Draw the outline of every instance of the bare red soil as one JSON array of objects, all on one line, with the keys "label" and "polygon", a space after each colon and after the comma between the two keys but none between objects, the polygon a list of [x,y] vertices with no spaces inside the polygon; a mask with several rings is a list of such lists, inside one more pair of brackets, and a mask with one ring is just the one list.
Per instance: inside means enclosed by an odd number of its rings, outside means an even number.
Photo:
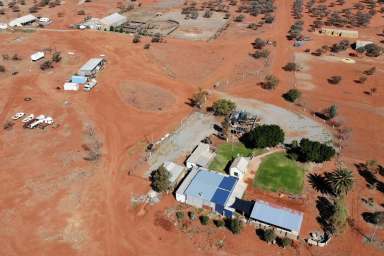
[{"label": "bare red soil", "polygon": [[[364,242],[364,236],[349,227],[325,248],[308,247],[302,242],[297,242],[294,248],[282,249],[261,241],[249,225],[238,237],[225,229],[217,229],[211,224],[204,228],[195,221],[185,232],[177,225],[173,215],[168,217],[166,212],[177,207],[172,195],[165,196],[159,204],[143,206],[132,203],[130,198],[149,192],[149,182],[143,175],[147,167],[143,159],[144,149],[150,138],[159,138],[177,126],[192,110],[186,103],[197,87],[221,90],[239,96],[258,99],[307,115],[333,104],[338,105],[340,122],[351,131],[348,141],[343,144],[341,159],[348,168],[356,170],[353,165],[371,159],[384,162],[382,131],[384,127],[383,116],[383,87],[380,81],[383,70],[383,57],[375,59],[361,58],[354,64],[327,62],[312,57],[308,63],[314,86],[311,90],[303,90],[302,107],[287,103],[281,98],[281,94],[294,87],[296,82],[294,74],[284,71],[282,67],[304,49],[294,49],[285,37],[293,20],[290,13],[292,1],[278,1],[275,22],[257,31],[248,30],[244,24],[234,23],[216,40],[208,42],[169,39],[163,44],[152,44],[150,50],[143,50],[143,43],[133,45],[131,36],[121,34],[86,31],[47,31],[1,33],[0,54],[17,54],[22,57],[21,61],[0,61],[7,71],[0,74],[0,121],[3,126],[16,111],[53,116],[58,126],[40,130],[25,130],[18,120],[11,130],[0,130],[0,224],[0,255],[170,255],[316,255],[382,255],[382,250]],[[263,199],[304,212],[304,221],[301,234],[304,239],[309,232],[320,229],[316,219],[318,213],[315,202],[318,195],[306,181],[303,199],[290,199],[250,188],[245,197],[249,199]],[[62,29],[82,20],[83,16],[76,15],[77,10],[84,9],[87,14],[100,17],[115,11],[118,1],[94,1],[78,6],[76,1],[67,1],[63,6],[41,9],[41,14],[54,17],[53,29]],[[108,60],[105,68],[97,75],[98,85],[91,93],[56,90],[90,58],[102,55]],[[374,229],[362,219],[361,213],[369,210],[361,201],[361,197],[373,197],[377,203],[382,203],[382,192],[367,189],[365,180],[354,171],[356,185],[348,197],[348,210],[362,234],[369,235]],[[40,71],[38,63],[30,63],[29,54],[44,48],[53,48],[61,52],[63,58],[52,70]],[[253,51],[251,43],[257,37],[277,41],[276,47],[270,46],[271,54],[270,61],[266,64],[249,56]],[[381,32],[383,19],[375,16],[369,29],[361,29],[363,39],[377,40],[376,34]],[[83,147],[96,141],[102,142],[100,161],[84,161],[87,152]],[[268,74],[276,74],[281,82],[275,91],[265,91],[257,84]],[[308,33],[314,39],[303,47],[314,49],[339,41],[334,38],[321,37]],[[361,72],[373,65],[379,71],[362,86],[354,82]],[[338,74],[344,78],[338,86],[328,84],[327,77]],[[313,169],[318,173],[333,170],[336,163],[331,162]],[[377,87],[379,91],[371,97],[363,92],[372,87]],[[379,239],[384,240],[383,230],[379,229],[376,234]],[[217,246],[218,240],[225,240],[222,249]],[[160,1],[142,1],[145,6]],[[55,18],[58,12],[65,12],[63,18]],[[257,18],[247,17],[245,22],[253,22]],[[31,97],[32,101],[24,101],[24,97]],[[340,53],[339,57],[347,57],[346,53]],[[311,18],[305,17],[306,25]]]}]

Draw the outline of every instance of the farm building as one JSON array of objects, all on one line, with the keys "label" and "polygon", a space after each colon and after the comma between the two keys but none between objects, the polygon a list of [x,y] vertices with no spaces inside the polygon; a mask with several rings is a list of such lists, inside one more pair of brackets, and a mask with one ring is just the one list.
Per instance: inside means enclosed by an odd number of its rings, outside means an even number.
[{"label": "farm building", "polygon": [[171,185],[173,189],[177,186],[185,175],[186,173],[186,169],[184,166],[178,165],[174,163],[169,161],[165,161],[163,164],[163,165],[171,175],[170,179]]},{"label": "farm building", "polygon": [[346,30],[330,28],[322,28],[317,32],[320,34],[329,36],[340,37],[354,38],[358,38],[359,34],[358,31],[350,30]]},{"label": "farm building", "polygon": [[249,159],[245,157],[237,157],[232,163],[229,170],[231,176],[237,177],[240,179],[242,179],[246,173],[248,167],[249,161]]},{"label": "farm building", "polygon": [[30,57],[32,61],[37,61],[45,57],[45,56],[44,52],[40,51],[38,52],[37,52],[31,55]]},{"label": "farm building", "polygon": [[88,81],[88,78],[85,76],[72,76],[71,78],[71,82],[73,83],[84,84]]},{"label": "farm building", "polygon": [[29,14],[15,19],[9,22],[9,26],[11,27],[27,25],[32,23],[36,21],[37,19],[38,18],[33,15]]},{"label": "farm building", "polygon": [[236,177],[229,176],[198,167],[199,168],[193,168],[176,191],[176,200],[198,208],[206,207],[210,208],[218,213],[227,217],[232,217],[235,210],[232,206],[237,198],[242,198],[246,189],[247,185]]},{"label": "farm building", "polygon": [[202,167],[207,168],[209,164],[214,157],[215,157],[215,153],[211,151],[210,147],[209,145],[204,143],[200,143],[194,150],[192,153],[186,161],[186,165],[188,169],[190,169],[194,167]]},{"label": "farm building", "polygon": [[253,207],[252,211],[250,215],[250,221],[256,223],[262,228],[273,228],[280,235],[288,236],[291,238],[297,239],[300,232],[302,222],[303,218],[303,213],[286,208],[275,206],[263,201],[256,201]]},{"label": "farm building", "polygon": [[120,13],[114,13],[101,19],[100,22],[102,25],[102,29],[106,29],[108,30],[112,27],[114,28],[120,26],[128,21],[127,17],[119,14]]},{"label": "farm building", "polygon": [[105,62],[106,61],[102,58],[92,58],[80,68],[79,72],[78,72],[80,76],[91,76],[93,75],[102,68]]},{"label": "farm building", "polygon": [[79,84],[75,83],[65,83],[64,86],[64,90],[69,91],[78,91],[79,89]]}]

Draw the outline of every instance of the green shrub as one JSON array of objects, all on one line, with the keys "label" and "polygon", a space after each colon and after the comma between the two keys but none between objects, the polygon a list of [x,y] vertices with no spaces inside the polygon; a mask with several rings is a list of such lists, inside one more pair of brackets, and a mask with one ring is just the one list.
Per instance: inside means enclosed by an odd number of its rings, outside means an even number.
[{"label": "green shrub", "polygon": [[290,89],[289,91],[283,94],[283,98],[288,101],[290,102],[294,102],[299,98],[301,97],[301,92],[297,89]]},{"label": "green shrub", "polygon": [[178,221],[182,221],[184,218],[184,212],[180,211],[177,211],[176,213],[176,217]]},{"label": "green shrub", "polygon": [[199,218],[202,225],[207,225],[209,222],[209,217],[205,215],[201,215]]},{"label": "green shrub", "polygon": [[236,108],[236,104],[230,100],[225,99],[221,99],[216,101],[215,101],[212,106],[212,109],[215,115],[220,115],[224,116],[229,114],[235,110]]}]

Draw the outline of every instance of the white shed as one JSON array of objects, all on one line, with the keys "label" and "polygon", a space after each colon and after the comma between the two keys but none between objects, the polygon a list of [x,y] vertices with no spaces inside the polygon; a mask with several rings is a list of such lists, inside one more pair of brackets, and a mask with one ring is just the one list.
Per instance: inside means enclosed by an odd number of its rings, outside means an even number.
[{"label": "white shed", "polygon": [[249,159],[244,157],[237,157],[233,162],[230,167],[230,175],[238,178],[241,179],[243,178],[247,170],[249,162]]},{"label": "white shed", "polygon": [[36,61],[41,59],[45,57],[45,56],[44,52],[40,51],[38,52],[37,52],[31,55],[30,57],[32,61]]},{"label": "white shed", "polygon": [[20,26],[26,25],[32,23],[37,20],[37,19],[38,18],[31,14],[29,14],[15,19],[9,22],[9,26],[11,27]]},{"label": "white shed", "polygon": [[78,91],[79,89],[79,84],[75,83],[73,83],[67,82],[69,83],[65,83],[64,86],[64,90],[69,91]]}]

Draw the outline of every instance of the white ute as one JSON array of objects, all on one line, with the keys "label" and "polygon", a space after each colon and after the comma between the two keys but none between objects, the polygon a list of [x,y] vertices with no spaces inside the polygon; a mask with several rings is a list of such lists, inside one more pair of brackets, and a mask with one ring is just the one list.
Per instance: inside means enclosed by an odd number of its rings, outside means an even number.
[{"label": "white ute", "polygon": [[34,118],[34,114],[31,114],[29,115],[22,120],[23,123],[26,123],[30,121]]},{"label": "white ute", "polygon": [[26,114],[22,112],[19,112],[15,114],[12,118],[14,120],[16,120],[20,118]]}]

